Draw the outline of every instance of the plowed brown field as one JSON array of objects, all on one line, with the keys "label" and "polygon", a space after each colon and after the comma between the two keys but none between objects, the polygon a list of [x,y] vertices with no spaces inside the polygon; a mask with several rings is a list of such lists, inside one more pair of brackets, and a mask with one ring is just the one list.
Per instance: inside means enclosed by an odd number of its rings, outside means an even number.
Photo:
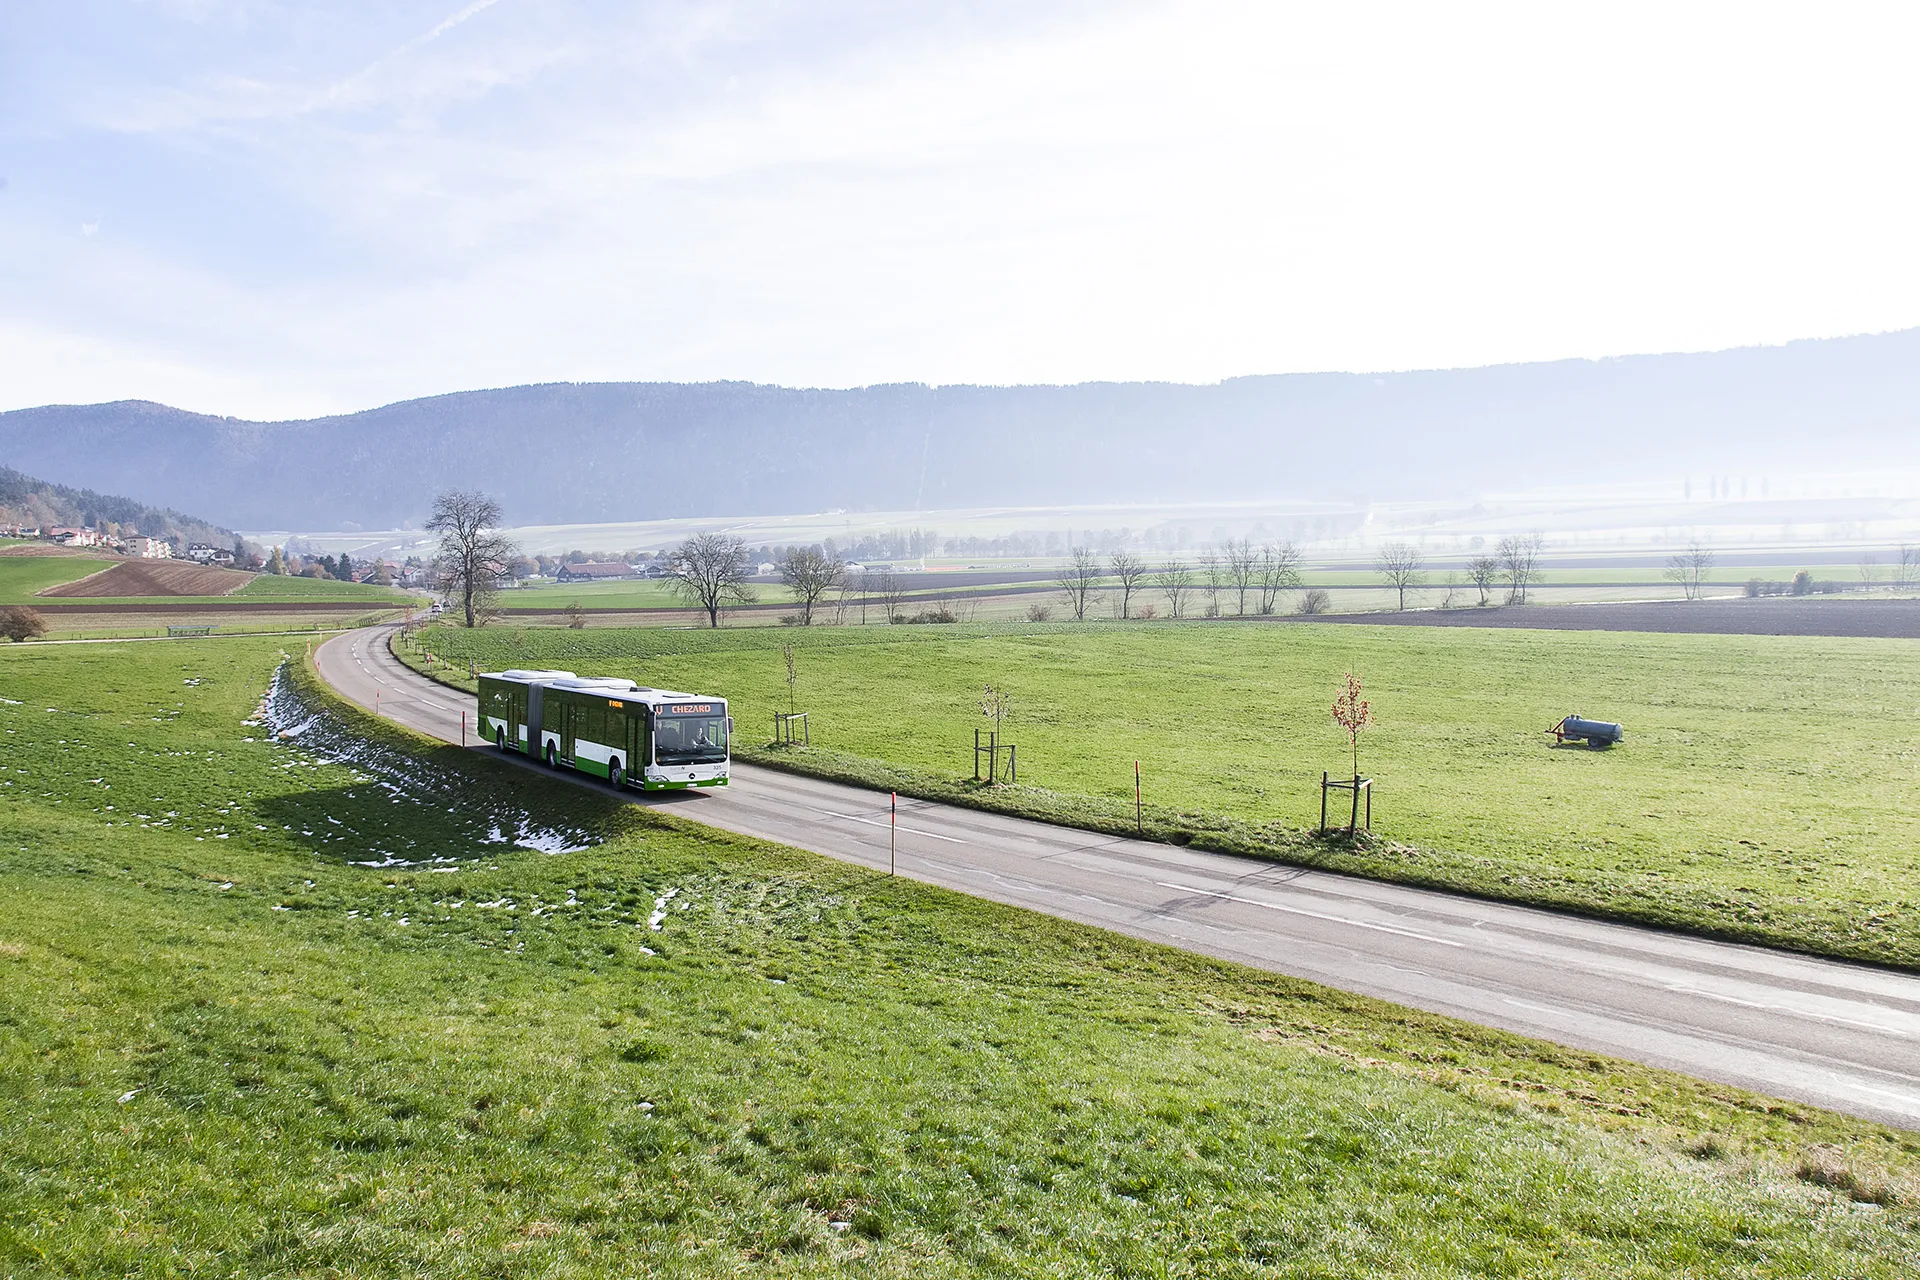
[{"label": "plowed brown field", "polygon": [[126,561],[85,578],[46,589],[38,594],[44,597],[119,598],[179,596],[219,596],[232,593],[252,581],[252,575],[237,571],[187,563],[153,560]]}]

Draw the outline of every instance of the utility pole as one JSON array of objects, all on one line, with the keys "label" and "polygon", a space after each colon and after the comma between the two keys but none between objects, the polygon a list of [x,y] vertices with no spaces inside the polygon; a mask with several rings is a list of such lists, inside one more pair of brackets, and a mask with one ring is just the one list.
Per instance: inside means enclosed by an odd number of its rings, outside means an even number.
[{"label": "utility pole", "polygon": [[892,792],[890,796],[890,818],[889,875],[893,876],[895,872],[895,854],[897,823],[897,792]]}]

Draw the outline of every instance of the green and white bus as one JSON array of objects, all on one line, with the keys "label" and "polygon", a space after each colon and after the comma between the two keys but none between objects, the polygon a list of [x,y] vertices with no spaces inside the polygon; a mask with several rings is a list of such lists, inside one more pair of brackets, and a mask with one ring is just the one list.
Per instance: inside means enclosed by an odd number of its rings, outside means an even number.
[{"label": "green and white bus", "polygon": [[582,677],[566,671],[513,669],[479,676],[478,717],[479,730],[502,751],[514,750],[543,759],[551,768],[568,767],[606,778],[615,785],[645,790],[681,789],[726,786],[729,776],[731,722],[725,699],[647,688],[627,679]]}]

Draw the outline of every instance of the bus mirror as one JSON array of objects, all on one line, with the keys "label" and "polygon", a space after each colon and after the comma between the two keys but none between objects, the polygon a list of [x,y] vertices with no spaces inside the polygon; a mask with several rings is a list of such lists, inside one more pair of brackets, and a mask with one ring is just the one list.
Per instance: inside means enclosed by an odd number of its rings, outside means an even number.
[{"label": "bus mirror", "polygon": [[733,731],[733,720],[731,716],[725,717],[725,730],[730,736]]}]

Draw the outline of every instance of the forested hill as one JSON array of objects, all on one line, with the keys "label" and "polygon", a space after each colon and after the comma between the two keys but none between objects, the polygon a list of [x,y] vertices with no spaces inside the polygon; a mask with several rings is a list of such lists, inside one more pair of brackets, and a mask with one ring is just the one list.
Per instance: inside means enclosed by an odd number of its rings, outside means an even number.
[{"label": "forested hill", "polygon": [[109,522],[119,526],[123,534],[165,538],[177,537],[188,543],[198,542],[225,547],[231,546],[235,536],[233,531],[167,508],[156,508],[129,498],[45,482],[6,467],[0,467],[0,525],[17,523],[34,526],[99,527]]},{"label": "forested hill", "polygon": [[143,402],[35,408],[0,414],[0,462],[73,483],[212,514],[241,528],[386,528],[421,519],[434,489],[454,484],[498,494],[513,523],[557,523],[699,515],[1055,504],[1285,499],[1450,498],[1538,485],[1920,466],[1920,330],[1720,352],[1393,374],[1325,374],[1248,377],[1208,386],[1139,383],[1009,387],[892,385],[849,390],[802,390],[747,384],[560,384],[455,393],[319,420],[261,423],[205,416]]}]

